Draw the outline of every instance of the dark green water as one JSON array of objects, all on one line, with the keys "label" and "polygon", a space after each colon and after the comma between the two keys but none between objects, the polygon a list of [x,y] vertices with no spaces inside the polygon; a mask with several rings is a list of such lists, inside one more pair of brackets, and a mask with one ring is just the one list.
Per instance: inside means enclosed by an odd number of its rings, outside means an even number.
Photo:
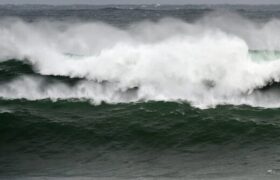
[{"label": "dark green water", "polygon": [[[202,110],[194,108],[184,103],[154,102],[110,105],[104,104],[95,107],[86,102],[64,101],[52,102],[47,100],[32,102],[22,100],[6,101],[1,99],[0,106],[2,111],[0,115],[1,122],[0,137],[1,148],[0,153],[1,174],[14,177],[20,176],[37,177],[51,176],[60,177],[68,176],[73,178],[77,176],[128,178],[145,177],[157,177],[174,178],[187,177],[195,179],[205,177],[221,178],[226,177],[242,177],[252,173],[263,178],[267,176],[270,178],[275,176],[274,170],[277,176],[279,161],[278,156],[280,128],[278,118],[280,114],[280,109],[269,109],[253,108],[245,106],[222,106],[214,109]],[[273,170],[273,173],[268,173],[267,170]]]},{"label": "dark green water", "polygon": [[[280,178],[280,101],[278,73],[279,49],[278,44],[279,6],[123,6],[119,7],[71,6],[0,6],[0,179],[71,179],[118,179],[138,179],[237,180],[275,180]],[[247,59],[255,69],[242,69]],[[108,55],[95,64],[89,64],[99,58],[100,54]],[[201,40],[202,35],[196,36],[204,28],[205,41]],[[166,17],[177,18],[172,20],[160,20]],[[184,96],[172,96],[173,91]],[[113,51],[116,44],[120,53]],[[253,84],[247,89],[242,88],[248,84]],[[199,61],[201,53],[205,61]],[[122,72],[138,72],[123,75]],[[140,96],[142,92],[148,92],[146,96]],[[131,57],[129,52],[137,52]],[[183,41],[192,42],[184,45]],[[203,50],[195,48],[200,45]],[[222,38],[222,46],[218,46]],[[161,52],[153,54],[157,49]],[[100,66],[105,61],[110,62]],[[233,61],[242,63],[236,65]],[[226,35],[220,36],[221,31]],[[209,31],[211,36],[206,36]],[[169,42],[168,48],[164,49]]]}]

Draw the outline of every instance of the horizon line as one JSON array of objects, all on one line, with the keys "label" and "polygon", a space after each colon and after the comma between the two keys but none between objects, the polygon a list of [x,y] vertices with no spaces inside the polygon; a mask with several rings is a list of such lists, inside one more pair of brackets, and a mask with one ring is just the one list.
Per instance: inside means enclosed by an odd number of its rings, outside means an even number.
[{"label": "horizon line", "polygon": [[145,3],[141,4],[128,3],[114,4],[99,4],[83,3],[65,4],[56,4],[38,3],[24,3],[20,4],[12,3],[5,3],[1,4],[0,2],[0,5],[11,5],[15,6],[28,5],[38,5],[55,6],[73,6],[73,5],[77,6],[82,5],[99,6],[108,6],[115,5],[120,6],[133,5],[138,6],[145,5],[152,6],[159,5],[157,6],[174,5],[178,5],[176,6],[185,5],[222,5],[247,5],[251,6],[266,5],[280,5],[280,3],[269,3],[271,4],[265,3],[250,4],[248,3],[214,3],[210,4],[204,3],[191,3],[181,4],[163,3],[155,3],[149,4]]}]

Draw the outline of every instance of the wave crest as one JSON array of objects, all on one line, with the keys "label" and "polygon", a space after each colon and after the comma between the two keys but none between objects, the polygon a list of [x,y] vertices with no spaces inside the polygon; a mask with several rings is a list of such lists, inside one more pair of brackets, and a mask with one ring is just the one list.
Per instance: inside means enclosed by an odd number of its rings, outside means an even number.
[{"label": "wave crest", "polygon": [[[234,15],[221,16],[213,15],[191,24],[186,22],[174,19],[163,19],[158,22],[146,22],[136,23],[124,28],[118,28],[107,24],[94,22],[68,23],[44,21],[29,23],[18,20],[1,20],[0,25],[0,33],[4,36],[0,36],[0,60],[15,58],[30,63],[35,71],[43,76],[48,75],[83,79],[73,86],[58,82],[46,83],[43,77],[23,76],[6,83],[0,85],[0,96],[8,99],[23,98],[34,100],[48,98],[52,99],[83,98],[98,102],[104,101],[109,103],[116,102],[131,102],[143,100],[187,101],[198,107],[207,107],[219,104],[245,104],[268,107],[280,105],[277,92],[271,91],[264,93],[255,89],[266,86],[268,82],[279,82],[280,72],[280,63],[277,53],[269,53],[279,50],[276,40],[280,37],[275,33],[280,24],[278,20],[274,20],[265,24],[258,24]],[[267,49],[260,53],[259,49]],[[247,28],[242,27],[244,22]]]}]

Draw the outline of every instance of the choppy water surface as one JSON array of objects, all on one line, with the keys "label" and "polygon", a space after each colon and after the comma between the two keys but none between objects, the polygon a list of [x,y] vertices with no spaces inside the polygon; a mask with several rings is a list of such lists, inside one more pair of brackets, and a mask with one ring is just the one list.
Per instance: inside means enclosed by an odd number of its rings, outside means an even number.
[{"label": "choppy water surface", "polygon": [[279,179],[280,169],[280,102],[280,65],[279,6],[56,6],[0,6],[0,179],[202,179]]}]

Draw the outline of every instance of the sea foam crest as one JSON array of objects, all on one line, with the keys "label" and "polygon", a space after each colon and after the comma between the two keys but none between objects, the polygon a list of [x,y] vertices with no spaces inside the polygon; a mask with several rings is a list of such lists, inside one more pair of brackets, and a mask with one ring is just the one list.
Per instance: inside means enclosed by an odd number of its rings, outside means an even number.
[{"label": "sea foam crest", "polygon": [[46,84],[43,77],[24,76],[7,83],[0,85],[0,97],[8,99],[26,98],[32,100],[49,98],[54,100],[74,98],[91,100],[96,103],[104,101],[110,103],[145,101],[151,100],[162,101],[186,101],[198,107],[207,107],[222,104],[247,104],[255,106],[276,107],[280,105],[277,91],[272,90],[267,92],[255,91],[256,89],[264,86],[269,82],[278,82],[280,75],[280,62],[275,54],[269,61],[257,61],[250,54],[250,50],[257,50],[276,51],[280,49],[280,37],[278,32],[280,21],[275,20],[264,23],[255,23],[235,15],[225,15],[213,14],[194,23],[189,23],[175,19],[163,19],[157,22],[146,21],[132,24],[124,28],[119,28],[99,22],[56,22],[44,21],[29,23],[16,19],[5,19],[0,21],[0,60],[15,59],[26,61],[31,64],[36,72],[42,75],[67,76],[71,78],[78,77],[82,79],[78,84],[71,86],[58,82],[50,84]]}]

